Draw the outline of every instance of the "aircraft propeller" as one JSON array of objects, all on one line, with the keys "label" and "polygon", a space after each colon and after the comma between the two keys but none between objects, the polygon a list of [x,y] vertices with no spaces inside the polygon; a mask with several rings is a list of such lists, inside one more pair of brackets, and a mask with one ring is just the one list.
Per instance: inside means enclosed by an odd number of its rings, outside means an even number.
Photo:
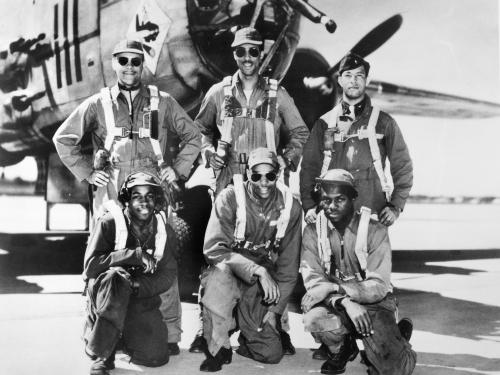
[{"label": "aircraft propeller", "polygon": [[[400,14],[396,14],[383,22],[373,29],[354,45],[350,51],[363,57],[367,56],[373,52],[389,40],[399,29],[402,23],[403,19]],[[327,75],[322,77],[304,77],[304,86],[307,88],[320,90],[322,94],[332,94],[334,78],[336,75],[340,66],[340,61],[339,61],[329,69]]]}]

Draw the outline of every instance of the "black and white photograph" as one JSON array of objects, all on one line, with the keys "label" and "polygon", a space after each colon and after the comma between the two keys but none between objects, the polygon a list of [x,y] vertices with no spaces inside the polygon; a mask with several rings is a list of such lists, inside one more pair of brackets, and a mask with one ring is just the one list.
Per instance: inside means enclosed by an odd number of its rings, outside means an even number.
[{"label": "black and white photograph", "polygon": [[0,375],[242,374],[500,375],[500,175],[500,2],[491,0],[0,0],[0,337]]}]

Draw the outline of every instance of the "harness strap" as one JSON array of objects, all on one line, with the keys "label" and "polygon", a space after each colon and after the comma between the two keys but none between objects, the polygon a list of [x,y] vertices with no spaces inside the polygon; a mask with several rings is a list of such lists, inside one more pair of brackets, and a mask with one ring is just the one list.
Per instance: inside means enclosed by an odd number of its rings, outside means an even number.
[{"label": "harness strap", "polygon": [[330,274],[331,263],[331,259],[332,251],[328,237],[328,220],[325,215],[323,209],[317,214],[316,227],[317,239],[318,249],[318,253],[323,265],[326,274]]},{"label": "harness strap", "polygon": [[282,194],[284,199],[284,207],[281,211],[280,216],[277,223],[277,230],[275,238],[275,245],[279,246],[281,241],[284,237],[290,219],[291,211],[293,204],[293,194],[287,186],[280,182],[278,182],[277,187]]},{"label": "harness strap", "polygon": [[123,132],[127,130],[124,128],[117,128],[115,124],[115,120],[113,110],[113,104],[116,104],[112,100],[111,92],[109,87],[103,87],[100,92],[101,97],[101,101],[103,108],[105,120],[106,130],[106,137],[104,147],[109,152],[115,136],[124,136]]},{"label": "harness strap", "polygon": [[155,250],[153,256],[158,262],[163,256],[166,244],[167,239],[166,224],[166,217],[165,212],[161,211],[155,215],[157,220],[157,232],[155,238]]},{"label": "harness strap", "polygon": [[[148,128],[142,128],[138,131],[145,130],[144,136],[149,138],[154,152],[157,159],[160,164],[164,162],[163,155],[160,144],[158,138],[158,117],[159,99],[159,95],[158,88],[152,84],[148,86],[150,93],[150,108],[151,112],[150,123]],[[138,135],[141,137],[141,134]]]},{"label": "harness strap", "polygon": [[388,182],[383,169],[380,151],[377,140],[376,132],[375,128],[379,117],[380,110],[377,106],[373,106],[367,128],[368,139],[374,167],[379,178],[381,185],[382,189],[385,193],[387,201],[390,201],[391,195],[391,188]]},{"label": "harness strap", "polygon": [[361,268],[363,271],[366,270],[367,265],[368,249],[368,228],[370,220],[371,210],[363,205],[360,209],[360,220],[358,226],[358,228],[355,245],[355,253]]},{"label": "harness strap", "polygon": [[[125,248],[127,239],[129,234],[125,220],[125,217],[121,208],[115,201],[109,200],[103,204],[105,209],[112,214],[115,224],[115,245],[114,250],[120,250]],[[155,237],[155,250],[153,256],[158,262],[163,256],[167,240],[166,223],[166,218],[165,213],[162,211],[157,214],[155,214],[157,222],[157,229]]]},{"label": "harness strap", "polygon": [[115,245],[114,250],[120,250],[126,248],[126,243],[128,236],[128,231],[122,209],[115,200],[108,200],[103,205],[105,210],[106,210],[112,214],[115,224]]},{"label": "harness strap", "polygon": [[241,242],[245,240],[246,220],[246,199],[244,186],[243,181],[243,175],[239,174],[234,174],[233,177],[234,187],[237,205],[236,216],[236,221],[234,233],[234,238],[236,242]]},{"label": "harness strap", "polygon": [[221,141],[231,144],[232,143],[231,128],[232,130],[233,117],[229,116],[229,112],[231,104],[233,98],[232,89],[232,76],[228,76],[223,79],[223,83],[224,99],[221,114],[222,125],[221,128]]}]

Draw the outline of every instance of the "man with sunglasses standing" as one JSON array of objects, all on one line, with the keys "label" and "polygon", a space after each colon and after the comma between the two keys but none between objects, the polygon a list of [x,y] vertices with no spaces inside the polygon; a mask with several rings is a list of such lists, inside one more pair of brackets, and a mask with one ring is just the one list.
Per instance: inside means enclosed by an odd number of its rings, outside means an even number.
[{"label": "man with sunglasses standing", "polygon": [[[115,47],[112,54],[112,67],[116,74],[117,82],[113,87],[106,87],[80,104],[59,128],[53,138],[58,153],[62,161],[78,179],[88,181],[91,188],[94,224],[105,211],[104,202],[111,201],[118,203],[118,190],[128,175],[137,171],[159,174],[163,183],[172,184],[176,181],[188,178],[191,168],[200,151],[201,139],[199,131],[190,118],[172,96],[159,90],[156,86],[145,86],[141,81],[141,76],[144,66],[144,51],[141,43],[134,40],[122,40]],[[161,296],[165,300],[162,308],[169,330],[169,347],[172,354],[178,354],[181,329],[180,317],[181,311],[177,280],[171,289]],[[90,135],[93,149],[93,155],[82,152],[82,141],[86,135]],[[180,139],[180,150],[174,160],[170,148],[179,146],[171,142],[175,139]]]},{"label": "man with sunglasses standing", "polygon": [[[341,60],[338,81],[342,89],[342,99],[340,103],[316,121],[304,150],[300,176],[300,187],[302,204],[305,214],[305,221],[309,224],[314,223],[319,209],[316,200],[318,192],[315,188],[317,178],[328,170],[339,168],[347,170],[353,175],[358,197],[354,202],[354,210],[358,212],[362,206],[369,209],[373,217],[378,217],[379,222],[386,226],[392,225],[403,209],[413,183],[413,173],[412,162],[402,134],[395,120],[386,113],[373,106],[370,99],[365,92],[370,65],[361,57],[350,52]],[[384,172],[386,160],[390,160],[390,170],[394,186],[392,193]],[[313,358],[327,360],[326,347],[323,345],[313,353]]]},{"label": "man with sunglasses standing", "polygon": [[213,168],[216,174],[216,195],[229,184],[234,174],[240,173],[241,164],[245,164],[250,152],[257,147],[266,147],[276,152],[282,169],[295,171],[301,156],[303,146],[307,140],[309,132],[292,99],[276,80],[265,78],[258,73],[262,59],[262,37],[255,28],[246,27],[237,31],[232,45],[234,58],[238,67],[237,72],[211,87],[204,99],[195,121],[202,134],[202,155],[209,166]]},{"label": "man with sunglasses standing", "polygon": [[[277,155],[272,151],[265,148],[257,148],[250,152],[247,175],[248,181],[228,186],[217,196],[206,232],[204,247],[204,254],[210,267],[202,276],[202,285],[206,289],[202,299],[203,307],[204,336],[207,343],[206,356],[200,367],[200,371],[215,372],[232,361],[232,352],[228,334],[236,328],[235,317],[240,330],[238,354],[265,363],[278,363],[284,355],[280,334],[278,330],[280,317],[284,310],[297,280],[300,252],[302,214],[300,205],[287,187],[278,181],[280,167]],[[235,179],[243,177],[236,175]]]},{"label": "man with sunglasses standing", "polygon": [[[276,80],[263,77],[258,73],[262,59],[262,37],[254,27],[245,27],[236,32],[232,45],[234,58],[238,67],[237,72],[211,87],[204,99],[195,121],[202,134],[202,155],[207,165],[213,168],[216,178],[216,195],[231,182],[235,174],[244,174],[249,153],[255,148],[266,147],[277,154],[279,163],[285,177],[291,171],[295,171],[301,156],[303,146],[307,140],[309,132],[292,99]],[[190,352],[202,352],[204,343],[201,330],[195,338],[190,348]],[[295,350],[286,331],[282,331],[285,354],[294,354]]]},{"label": "man with sunglasses standing", "polygon": [[[403,209],[413,183],[413,172],[412,161],[401,131],[396,122],[391,116],[372,105],[370,98],[366,95],[367,77],[371,66],[363,58],[353,53],[349,53],[340,62],[338,82],[342,89],[342,98],[340,103],[316,121],[304,150],[300,178],[301,198],[307,224],[315,221],[317,209],[314,199],[315,179],[331,168],[341,168],[349,171],[354,177],[359,196],[355,203],[356,211],[362,206],[369,207],[383,225],[390,226],[394,223]],[[390,170],[394,187],[392,192],[384,173],[385,163],[390,160]]]}]

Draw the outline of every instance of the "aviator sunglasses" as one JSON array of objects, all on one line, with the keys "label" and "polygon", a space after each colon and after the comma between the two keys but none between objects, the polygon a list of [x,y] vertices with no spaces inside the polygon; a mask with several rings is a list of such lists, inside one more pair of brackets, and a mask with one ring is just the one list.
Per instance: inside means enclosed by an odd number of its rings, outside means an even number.
[{"label": "aviator sunglasses", "polygon": [[255,47],[250,47],[248,50],[243,47],[239,47],[235,48],[235,55],[239,58],[240,58],[244,57],[247,53],[247,51],[249,55],[254,58],[258,57],[260,55],[260,51],[259,48]]},{"label": "aviator sunglasses", "polygon": [[268,181],[272,182],[276,180],[277,176],[278,175],[274,172],[269,172],[263,175],[264,174],[261,174],[253,172],[250,177],[252,182],[257,182],[261,180],[264,175]]},{"label": "aviator sunglasses", "polygon": [[121,56],[117,58],[118,63],[122,66],[126,66],[129,62],[130,60],[131,65],[135,67],[139,67],[142,63],[142,59],[139,57],[128,58],[123,56]]}]

